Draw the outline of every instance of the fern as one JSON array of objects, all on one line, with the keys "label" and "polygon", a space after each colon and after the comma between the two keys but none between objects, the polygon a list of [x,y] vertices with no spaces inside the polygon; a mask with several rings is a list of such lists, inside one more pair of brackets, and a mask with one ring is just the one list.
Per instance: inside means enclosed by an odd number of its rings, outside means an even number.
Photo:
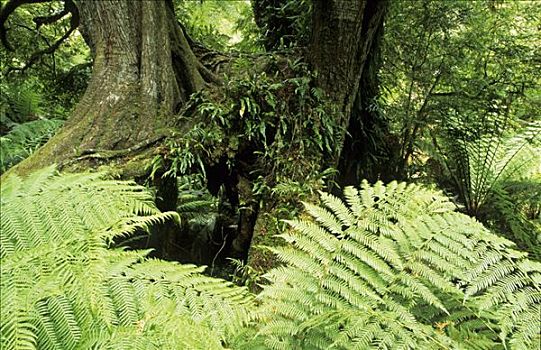
[{"label": "fern", "polygon": [[24,83],[21,85],[3,84],[2,89],[2,95],[0,99],[2,105],[6,106],[6,117],[13,123],[23,123],[41,116],[43,113],[44,98],[40,92],[30,83]]},{"label": "fern", "polygon": [[203,267],[175,264],[147,258],[147,251],[128,251],[108,249],[109,244],[117,237],[132,235],[136,230],[146,229],[155,223],[178,218],[176,213],[161,213],[155,208],[151,196],[141,187],[129,182],[104,179],[103,173],[58,175],[49,167],[23,179],[13,175],[3,180],[1,195],[2,206],[0,262],[2,267],[0,287],[2,292],[1,309],[1,346],[7,349],[88,349],[92,348],[117,349],[221,349],[223,341],[232,337],[234,330],[247,322],[251,300],[244,290],[233,286],[229,283],[202,275]]},{"label": "fern", "polygon": [[438,149],[444,156],[443,161],[451,175],[468,212],[476,216],[489,197],[496,189],[498,185],[515,178],[525,173],[531,168],[539,164],[539,149],[537,145],[541,139],[541,122],[532,122],[512,137],[505,137],[504,133],[507,121],[496,119],[493,126],[488,131],[470,130],[459,121],[454,120],[446,138],[447,144],[446,150]]},{"label": "fern", "polygon": [[12,166],[26,158],[47,141],[63,124],[63,120],[54,120],[42,119],[21,124],[16,124],[13,128],[7,135],[0,137],[0,173],[2,173]]},{"label": "fern", "polygon": [[211,225],[215,219],[217,208],[217,199],[208,193],[199,179],[192,176],[183,176],[178,178],[178,187],[177,212],[181,217],[191,225],[200,226],[207,226]]},{"label": "fern", "polygon": [[446,135],[443,139],[445,147],[438,150],[444,155],[441,160],[446,167],[467,213],[476,217],[489,226],[515,242],[522,248],[528,250],[534,258],[539,259],[539,226],[525,215],[512,195],[514,185],[520,180],[532,194],[536,192],[534,176],[539,172],[541,139],[541,122],[537,121],[529,124],[512,137],[505,136],[507,119],[488,117],[473,128],[453,118]]},{"label": "fern", "polygon": [[541,260],[541,183],[540,179],[531,178],[522,180],[508,181],[497,188],[490,197],[483,209],[480,213],[480,217],[498,232],[502,232],[516,243],[520,248],[529,252],[534,259]]},{"label": "fern", "polygon": [[[461,348],[466,349],[532,349],[540,340],[537,318],[541,309],[541,263],[529,260],[527,254],[513,250],[513,243],[491,233],[475,220],[454,211],[455,207],[442,195],[415,185],[400,183],[362,185],[361,189],[345,188],[344,200],[321,192],[321,205],[305,204],[307,215],[288,222],[292,229],[282,236],[290,245],[270,248],[284,264],[264,276],[271,282],[258,297],[260,304],[252,316],[253,301],[246,291],[229,283],[203,275],[204,268],[146,258],[148,251],[128,251],[109,248],[115,238],[131,235],[160,221],[178,219],[177,213],[159,213],[146,189],[132,183],[105,179],[103,174],[57,174],[50,168],[39,171],[24,179],[12,175],[4,180],[1,193],[2,208],[0,261],[1,265],[1,346],[11,349],[220,349],[226,344],[237,348],[310,349],[336,348],[435,349]],[[249,326],[253,316],[258,323],[256,328]]]},{"label": "fern", "polygon": [[364,182],[360,190],[351,187],[344,189],[345,202],[328,194],[321,194],[322,206],[304,204],[309,216],[288,222],[292,229],[282,236],[290,245],[270,248],[285,265],[270,271],[265,277],[272,283],[259,295],[262,305],[257,316],[262,325],[259,332],[261,341],[272,349],[376,348],[395,349],[423,349],[470,348],[470,344],[476,344],[481,348],[492,349],[500,344],[515,349],[531,348],[539,342],[539,330],[535,324],[527,321],[540,311],[540,283],[541,266],[527,259],[523,253],[512,250],[512,243],[491,233],[473,219],[454,211],[454,206],[444,196],[417,186],[393,182],[386,186],[380,183],[371,186]]}]

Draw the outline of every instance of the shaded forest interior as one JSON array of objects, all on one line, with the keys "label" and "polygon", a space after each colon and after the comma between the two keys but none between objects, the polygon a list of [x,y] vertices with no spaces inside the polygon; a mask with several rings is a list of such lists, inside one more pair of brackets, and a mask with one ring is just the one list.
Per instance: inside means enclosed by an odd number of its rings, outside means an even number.
[{"label": "shaded forest interior", "polygon": [[[529,349],[540,341],[536,312],[541,313],[541,8],[537,1],[267,0],[236,1],[4,0],[0,8],[0,165],[3,215],[2,222],[2,293],[12,293],[14,302],[3,304],[2,344],[10,348],[78,349],[104,344],[118,336],[111,347],[121,349],[124,340],[141,330],[141,347],[212,349],[268,349],[370,348],[447,349],[452,348]],[[144,327],[144,321],[161,326],[160,316],[199,336],[156,340],[161,331]],[[78,285],[85,262],[89,262],[95,288]],[[34,287],[21,282],[40,275]],[[250,313],[258,297],[258,313]],[[171,304],[183,311],[171,314]],[[57,259],[47,253],[58,248]],[[39,299],[38,285],[47,296]]]}]

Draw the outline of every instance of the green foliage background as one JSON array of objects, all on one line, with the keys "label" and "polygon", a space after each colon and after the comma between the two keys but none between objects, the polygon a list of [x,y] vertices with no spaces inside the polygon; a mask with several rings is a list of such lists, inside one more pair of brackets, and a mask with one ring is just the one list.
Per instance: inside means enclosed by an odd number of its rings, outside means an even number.
[{"label": "green foliage background", "polygon": [[[540,343],[541,285],[541,117],[540,6],[534,1],[392,1],[386,19],[379,74],[381,93],[372,105],[391,126],[389,140],[396,140],[398,162],[391,171],[410,183],[367,184],[338,191],[332,183],[334,169],[326,169],[336,156],[339,139],[333,106],[328,105],[314,83],[318,75],[294,56],[307,44],[310,8],[309,1],[282,1],[272,16],[287,20],[295,37],[268,43],[268,24],[256,25],[249,1],[175,1],[176,13],[192,39],[213,51],[222,51],[234,57],[220,93],[204,91],[191,97],[188,108],[196,118],[188,130],[173,130],[164,153],[154,159],[150,172],[178,177],[178,211],[161,213],[147,188],[103,174],[59,174],[51,167],[22,178],[12,174],[1,179],[1,345],[9,349],[223,349],[533,349]],[[78,32],[53,54],[42,57],[33,67],[22,69],[35,51],[46,47],[68,29],[67,19],[36,29],[32,18],[58,12],[61,4],[54,2],[21,7],[10,18],[9,41],[20,43],[15,51],[0,50],[0,169],[2,173],[40,147],[61,127],[86,87],[91,71],[90,52]],[[234,281],[262,291],[256,294],[214,277],[204,267],[156,260],[148,250],[132,250],[128,244],[147,236],[166,222],[176,222],[192,237],[214,229],[220,200],[204,191],[204,161],[218,161],[216,154],[226,154],[229,167],[235,162],[241,139],[264,151],[250,173],[254,180],[253,194],[269,203],[281,203],[268,216],[282,243],[266,249],[283,264],[263,275],[238,261]],[[252,75],[254,61],[279,73],[273,75],[264,69]],[[184,176],[196,169],[202,173],[196,180]],[[290,56],[264,52],[268,46]],[[326,187],[340,197],[321,192]]]}]

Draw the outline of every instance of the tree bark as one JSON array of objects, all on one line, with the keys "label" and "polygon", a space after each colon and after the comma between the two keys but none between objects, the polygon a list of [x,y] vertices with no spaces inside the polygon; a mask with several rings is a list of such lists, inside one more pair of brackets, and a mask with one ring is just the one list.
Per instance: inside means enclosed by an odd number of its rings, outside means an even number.
[{"label": "tree bark", "polygon": [[339,175],[336,181],[342,186],[353,185],[357,187],[364,178],[372,182],[379,180],[388,181],[399,178],[395,170],[400,156],[399,142],[391,135],[389,121],[380,110],[377,99],[379,95],[379,79],[378,75],[382,62],[380,45],[383,38],[383,22],[379,20],[379,25],[373,38],[360,80],[356,98],[352,108],[348,128],[338,166]]},{"label": "tree bark", "polygon": [[205,81],[201,73],[203,69],[191,49],[182,30],[176,21],[171,0],[141,1],[119,0],[80,0],[79,7],[81,18],[82,32],[91,49],[93,57],[93,73],[86,92],[66,124],[46,145],[13,169],[22,173],[53,163],[61,164],[80,155],[106,150],[120,150],[129,148],[156,137],[174,122],[172,116],[193,92],[203,89]]},{"label": "tree bark", "polygon": [[342,0],[315,0],[313,12],[313,26],[309,50],[309,59],[318,76],[318,84],[327,94],[330,99],[339,106],[343,116],[343,123],[347,126],[353,105],[358,91],[362,73],[373,44],[378,28],[382,25],[387,1],[377,0],[362,0],[358,1]]},{"label": "tree bark", "polygon": [[[363,122],[375,124],[375,120],[362,120],[374,117],[358,111],[366,108],[367,93],[363,92],[361,84],[373,74],[370,70],[378,67],[368,67],[366,63],[376,65],[376,60],[369,60],[371,53],[377,49],[377,38],[382,26],[387,4],[386,0],[313,0],[312,33],[307,55],[307,58],[317,75],[317,84],[325,93],[330,104],[336,107],[337,122],[343,131],[340,139],[335,141],[336,153],[330,165],[339,167],[339,158],[344,154],[343,160],[356,160],[368,157],[362,150],[358,144],[351,150],[352,141],[366,142],[366,138],[359,140],[351,139],[359,136],[355,129]],[[248,262],[254,268],[265,271],[277,263],[273,257],[259,246],[281,244],[268,228],[270,224],[265,221],[274,208],[265,208],[258,216],[250,249]],[[355,171],[355,179],[349,179],[354,173],[346,166],[338,168],[344,172],[339,179],[346,182],[359,180]],[[349,131],[350,137],[346,145],[348,153],[343,153],[344,141]],[[368,94],[377,93],[377,88],[373,88]],[[304,135],[305,138],[313,135]],[[306,175],[310,174],[307,168]],[[357,100],[357,108],[354,107]]]}]

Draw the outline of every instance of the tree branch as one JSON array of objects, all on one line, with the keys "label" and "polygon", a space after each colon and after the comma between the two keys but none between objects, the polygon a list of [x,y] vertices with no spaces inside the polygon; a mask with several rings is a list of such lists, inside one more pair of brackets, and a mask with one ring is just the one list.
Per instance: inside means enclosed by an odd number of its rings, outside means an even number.
[{"label": "tree branch", "polygon": [[13,49],[9,43],[7,36],[7,29],[5,28],[5,24],[9,16],[19,7],[25,4],[42,3],[46,2],[50,2],[52,0],[9,0],[0,10],[0,40],[5,48],[10,51],[13,51]]},{"label": "tree branch", "polygon": [[[59,39],[54,43],[47,48],[38,51],[34,53],[23,67],[19,68],[13,68],[13,67],[8,70],[8,74],[14,70],[20,71],[22,72],[29,68],[34,64],[44,55],[54,53],[58,48],[77,28],[80,22],[80,18],[78,9],[73,0],[65,0],[65,5],[64,9],[67,13],[71,13],[70,23],[70,27],[68,31]],[[41,0],[29,0],[38,2]]]},{"label": "tree branch", "polygon": [[70,12],[67,8],[67,6],[65,6],[63,10],[57,13],[50,16],[39,16],[34,18],[33,20],[36,25],[36,29],[39,29],[40,26],[43,25],[51,24],[61,19],[65,16]]}]

